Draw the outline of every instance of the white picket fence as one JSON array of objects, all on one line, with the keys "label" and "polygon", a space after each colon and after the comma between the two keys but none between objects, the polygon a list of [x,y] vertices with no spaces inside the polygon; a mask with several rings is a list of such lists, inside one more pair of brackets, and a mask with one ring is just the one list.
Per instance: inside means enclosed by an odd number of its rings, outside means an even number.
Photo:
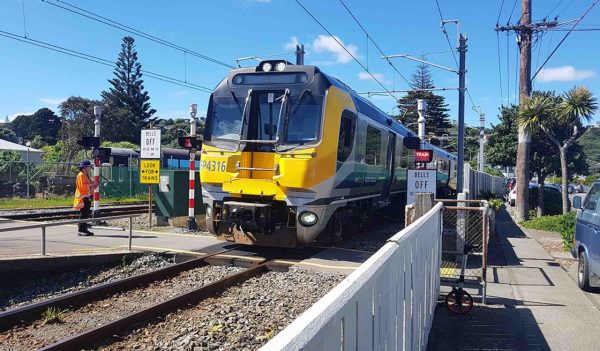
[{"label": "white picket fence", "polygon": [[477,199],[481,198],[481,195],[489,191],[497,197],[501,197],[504,187],[504,182],[505,178],[490,175],[486,173],[480,172],[472,169],[468,163],[465,163],[464,168],[464,174],[463,191],[468,192],[468,199]]},{"label": "white picket fence", "polygon": [[438,203],[433,209],[400,232],[395,235],[378,251],[326,295],[306,311],[259,350],[355,350],[359,351],[372,350],[426,350],[427,341],[439,292],[440,274],[442,215],[442,204]]}]

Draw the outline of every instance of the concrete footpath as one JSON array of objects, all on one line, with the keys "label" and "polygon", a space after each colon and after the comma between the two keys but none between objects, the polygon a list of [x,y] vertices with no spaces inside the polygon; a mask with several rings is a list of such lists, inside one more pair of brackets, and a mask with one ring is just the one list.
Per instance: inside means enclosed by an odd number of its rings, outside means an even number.
[{"label": "concrete footpath", "polygon": [[488,268],[488,305],[477,304],[467,316],[452,315],[441,303],[437,306],[428,345],[428,350],[600,350],[600,311],[578,287],[570,277],[536,240],[522,231],[512,220],[505,210],[497,215],[496,234],[490,237]]}]

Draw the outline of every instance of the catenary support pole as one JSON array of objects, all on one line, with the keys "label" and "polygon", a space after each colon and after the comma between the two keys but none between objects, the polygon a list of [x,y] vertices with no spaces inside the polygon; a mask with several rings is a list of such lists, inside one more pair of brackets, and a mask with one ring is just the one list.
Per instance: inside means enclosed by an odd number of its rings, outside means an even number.
[{"label": "catenary support pole", "polygon": [[467,40],[462,33],[459,36],[459,45],[458,49],[459,53],[459,99],[458,103],[459,109],[458,119],[457,152],[457,194],[463,191],[464,172],[464,116],[465,94],[465,81],[466,71],[465,66],[466,62]]},{"label": "catenary support pole", "polygon": [[304,53],[305,55],[304,45],[302,44],[300,45],[296,45],[296,65],[304,65]]},{"label": "catenary support pole", "polygon": [[[197,224],[195,218],[195,156],[196,150],[195,148],[191,148],[189,156],[190,157],[189,164],[189,187],[188,210],[188,219],[187,224],[188,230],[192,231],[196,231],[198,229]],[[196,135],[196,124],[197,104],[190,104],[190,113],[191,117],[190,122],[190,136],[195,139]]]},{"label": "catenary support pole", "polygon": [[[99,155],[96,155],[94,162],[94,182],[96,185],[93,190],[93,200],[94,198],[93,211],[95,215],[100,209],[100,195],[99,191],[100,181],[100,172],[101,160]],[[94,106],[93,110],[95,118],[94,125],[94,137],[100,138],[100,119],[102,110],[100,106]]]},{"label": "catenary support pole", "polygon": [[480,114],[480,121],[479,142],[479,148],[478,169],[479,173],[484,171],[485,162],[484,155],[485,133],[485,114],[481,113],[483,114]]},{"label": "catenary support pole", "polygon": [[425,138],[426,120],[424,115],[427,108],[427,101],[423,99],[417,99],[417,111],[419,116],[417,121],[418,125],[418,136],[420,139],[420,149],[424,149],[425,143]]}]

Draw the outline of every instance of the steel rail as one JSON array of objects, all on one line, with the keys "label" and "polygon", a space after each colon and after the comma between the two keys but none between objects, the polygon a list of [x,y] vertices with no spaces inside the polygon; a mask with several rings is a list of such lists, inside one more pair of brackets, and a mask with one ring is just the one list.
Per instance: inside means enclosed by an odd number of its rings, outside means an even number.
[{"label": "steel rail", "polygon": [[38,319],[42,313],[51,307],[62,308],[76,308],[91,302],[99,300],[109,295],[125,291],[131,290],[140,286],[148,285],[153,282],[171,277],[185,271],[204,266],[209,264],[206,259],[238,248],[239,246],[211,254],[170,266],[153,271],[106,283],[63,295],[36,303],[13,309],[0,313],[0,331],[8,330],[13,326],[21,322],[27,322]]},{"label": "steel rail", "polygon": [[219,294],[229,288],[269,271],[267,264],[272,260],[265,260],[257,266],[224,278],[216,282],[203,286],[147,308],[100,326],[63,339],[53,344],[44,347],[39,350],[50,350],[54,351],[59,350],[73,350],[88,347],[104,339],[111,337],[120,331],[124,330],[132,326],[175,311],[189,304],[196,304],[205,299]]}]

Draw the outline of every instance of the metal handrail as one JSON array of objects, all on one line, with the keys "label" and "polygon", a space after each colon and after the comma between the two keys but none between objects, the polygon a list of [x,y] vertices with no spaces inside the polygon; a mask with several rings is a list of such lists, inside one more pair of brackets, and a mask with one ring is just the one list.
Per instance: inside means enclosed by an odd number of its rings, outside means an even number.
[{"label": "metal handrail", "polygon": [[129,219],[129,223],[128,227],[129,231],[128,240],[128,250],[131,251],[132,249],[132,223],[133,225],[132,219],[135,217],[140,217],[142,214],[132,214],[128,215],[124,215],[105,217],[100,217],[76,220],[52,222],[21,226],[5,228],[0,228],[0,233],[5,232],[24,230],[31,229],[41,228],[42,232],[42,255],[45,256],[46,254],[46,228],[49,227],[85,223],[106,220],[122,219],[127,218]]}]

